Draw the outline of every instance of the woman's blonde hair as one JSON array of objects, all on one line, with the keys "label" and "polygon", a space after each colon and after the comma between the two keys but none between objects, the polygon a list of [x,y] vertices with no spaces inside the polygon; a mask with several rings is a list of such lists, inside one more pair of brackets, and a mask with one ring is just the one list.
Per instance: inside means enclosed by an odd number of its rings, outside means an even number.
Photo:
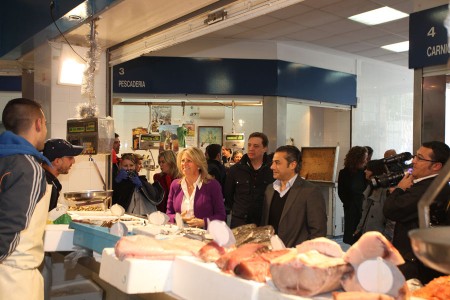
[{"label": "woman's blonde hair", "polygon": [[186,154],[198,167],[202,182],[206,183],[213,178],[210,174],[209,176],[206,158],[202,150],[196,147],[189,147],[191,148],[186,148],[182,150],[178,153],[177,160],[177,165],[179,170],[181,170],[181,162],[183,154]]},{"label": "woman's blonde hair", "polygon": [[177,165],[177,158],[175,152],[171,150],[166,150],[161,152],[158,156],[158,160],[161,158],[163,158],[165,162],[169,165],[169,174],[168,175],[173,179],[182,177],[182,175],[178,166]]}]

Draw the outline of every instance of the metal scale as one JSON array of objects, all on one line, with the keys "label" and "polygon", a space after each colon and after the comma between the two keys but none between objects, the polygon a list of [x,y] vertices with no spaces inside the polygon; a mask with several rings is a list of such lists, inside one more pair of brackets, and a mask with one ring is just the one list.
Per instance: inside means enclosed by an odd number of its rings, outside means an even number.
[{"label": "metal scale", "polygon": [[110,156],[114,140],[114,123],[113,119],[109,117],[108,118],[92,117],[94,118],[72,119],[67,120],[67,140],[74,145],[83,146],[84,148],[83,155],[89,155],[89,160],[94,166],[99,177],[103,184],[103,190],[88,190],[76,192],[68,192],[64,193],[64,197],[68,200],[72,202],[77,206],[100,204],[104,204],[104,209],[107,209],[111,203],[113,190],[108,190],[105,181],[92,155],[105,154]]}]

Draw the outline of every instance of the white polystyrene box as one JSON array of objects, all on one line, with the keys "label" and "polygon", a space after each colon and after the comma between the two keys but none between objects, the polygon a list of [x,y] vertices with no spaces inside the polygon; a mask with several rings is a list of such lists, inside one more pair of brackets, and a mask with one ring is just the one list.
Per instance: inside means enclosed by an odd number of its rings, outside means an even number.
[{"label": "white polystyrene box", "polygon": [[49,224],[45,226],[44,241],[44,251],[48,252],[61,251],[72,251],[77,249],[77,246],[74,246],[73,243],[74,230],[69,228],[67,224]]},{"label": "white polystyrene box", "polygon": [[114,253],[114,248],[104,248],[102,255],[99,277],[123,292],[129,294],[167,292],[171,291],[173,272],[173,260],[154,260],[127,258],[122,261],[117,258]]},{"label": "white polystyrene box", "polygon": [[258,299],[258,290],[265,284],[243,279],[223,272],[213,263],[206,263],[194,257],[181,256],[175,258],[172,290],[174,294],[184,299],[212,299],[216,300],[243,299]]}]

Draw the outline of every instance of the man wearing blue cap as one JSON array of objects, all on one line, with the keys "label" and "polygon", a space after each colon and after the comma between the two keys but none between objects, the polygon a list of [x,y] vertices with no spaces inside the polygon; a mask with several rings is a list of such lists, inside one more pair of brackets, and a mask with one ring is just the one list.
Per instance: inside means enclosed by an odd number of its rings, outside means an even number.
[{"label": "man wearing blue cap", "polygon": [[52,185],[52,190],[49,208],[49,211],[56,207],[62,186],[57,177],[61,174],[68,174],[71,167],[75,162],[75,157],[83,152],[83,146],[75,146],[63,139],[50,139],[46,141],[43,152],[43,155],[48,158],[52,165],[53,166],[44,165],[47,183]]},{"label": "man wearing blue cap", "polygon": [[[74,156],[81,154],[83,150],[83,146],[75,146],[63,139],[50,139],[45,142],[43,151],[43,155],[50,161],[52,165],[43,165],[45,172],[47,182],[51,187],[51,196],[48,210],[50,211],[56,208],[62,187],[61,182],[56,178],[61,174],[68,174],[71,167],[75,162]],[[44,278],[44,299],[50,299],[50,295],[52,283],[52,262],[51,253],[46,253],[44,259],[43,263],[40,268],[42,275]]]}]

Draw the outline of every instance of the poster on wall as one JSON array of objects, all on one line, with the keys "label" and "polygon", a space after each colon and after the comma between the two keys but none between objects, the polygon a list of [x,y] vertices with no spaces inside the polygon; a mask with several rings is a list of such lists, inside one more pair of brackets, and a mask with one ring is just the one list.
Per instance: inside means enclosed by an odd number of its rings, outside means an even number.
[{"label": "poster on wall", "polygon": [[159,131],[161,138],[161,140],[159,146],[159,150],[160,152],[166,150],[173,150],[174,152],[178,152],[179,148],[179,142],[177,132],[178,125],[160,125],[159,127]]},{"label": "poster on wall", "polygon": [[156,132],[160,131],[159,126],[164,125],[171,125],[172,113],[172,107],[170,106],[154,106],[153,105],[151,114],[152,116],[152,123],[151,130],[152,132]]},{"label": "poster on wall", "polygon": [[198,147],[202,149],[204,149],[210,144],[217,144],[222,145],[223,140],[223,127],[221,126],[199,126],[198,129]]},{"label": "poster on wall", "polygon": [[195,130],[195,124],[183,124],[182,126],[186,128],[187,130],[186,136],[185,139],[185,147],[189,147],[196,146],[196,142],[195,135],[196,137]]}]

